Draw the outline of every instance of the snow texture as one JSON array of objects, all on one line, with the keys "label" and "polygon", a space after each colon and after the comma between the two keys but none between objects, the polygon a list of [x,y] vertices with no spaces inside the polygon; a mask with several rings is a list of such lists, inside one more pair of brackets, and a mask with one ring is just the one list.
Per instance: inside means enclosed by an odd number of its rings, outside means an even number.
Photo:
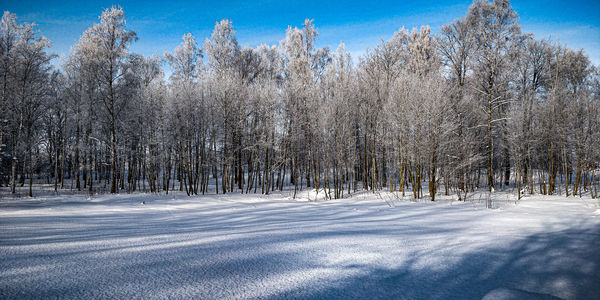
[{"label": "snow texture", "polygon": [[500,288],[491,291],[484,296],[481,300],[560,300],[560,298],[555,297],[551,295],[535,293],[533,293],[516,289]]},{"label": "snow texture", "polygon": [[[259,299],[483,299],[600,299],[600,219],[598,204],[591,199],[531,196],[517,203],[505,202],[496,209],[486,209],[478,202],[455,202],[418,203],[401,200],[390,194],[362,192],[342,200],[322,201],[293,201],[287,193],[264,196],[234,194],[190,197],[179,194],[151,196],[140,194],[90,197],[78,195],[14,199],[0,199],[0,299],[60,298],[69,299],[236,299],[240,298]],[[305,199],[309,196],[306,191],[298,196]]]}]

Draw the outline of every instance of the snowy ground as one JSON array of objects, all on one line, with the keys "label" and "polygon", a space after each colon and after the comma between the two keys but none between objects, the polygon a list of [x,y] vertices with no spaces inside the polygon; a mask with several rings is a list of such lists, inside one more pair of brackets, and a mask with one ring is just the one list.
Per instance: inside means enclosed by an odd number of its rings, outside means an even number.
[{"label": "snowy ground", "polygon": [[[93,299],[114,298],[122,299],[183,298],[214,299],[218,298],[407,299],[494,299],[500,298],[600,299],[600,205],[590,198],[528,197],[519,202],[497,201],[497,209],[485,209],[482,201],[460,202],[416,203],[398,199],[389,194],[360,193],[343,200],[307,202],[308,193],[300,193],[300,200],[291,200],[288,192],[269,196],[241,195],[187,197],[181,194],[153,196],[142,194],[88,197],[80,195],[11,199],[4,194],[0,201],[0,299],[61,298]],[[507,195],[498,194],[498,199],[510,199]]]}]

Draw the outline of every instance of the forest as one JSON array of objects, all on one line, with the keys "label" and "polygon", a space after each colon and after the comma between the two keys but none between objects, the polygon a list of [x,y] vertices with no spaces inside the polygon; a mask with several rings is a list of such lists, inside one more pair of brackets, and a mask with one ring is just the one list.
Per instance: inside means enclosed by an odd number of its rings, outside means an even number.
[{"label": "forest", "polygon": [[15,14],[4,12],[0,26],[0,188],[34,197],[36,184],[52,185],[55,191],[79,191],[93,193],[164,193],[178,190],[190,195],[240,193],[268,193],[286,188],[298,191],[308,188],[323,192],[328,199],[339,199],[360,190],[395,192],[435,202],[437,194],[454,195],[463,200],[473,191],[507,189],[518,195],[531,194],[599,197],[600,181],[600,69],[591,62],[582,49],[574,50],[556,41],[538,38],[521,30],[518,15],[507,0],[475,0],[464,16],[434,32],[427,25],[409,30],[403,27],[354,59],[341,43],[335,50],[315,46],[319,31],[310,18],[300,27],[289,26],[280,45],[261,45],[255,48],[239,46],[232,21],[225,19],[215,23],[212,35],[203,41],[189,33],[182,36],[181,45],[163,55],[145,56],[129,50],[138,38],[133,28],[128,28],[124,10],[116,5],[103,11],[96,24],[84,31],[58,68],[51,63],[58,58],[48,50],[52,43],[33,24],[19,22]]}]

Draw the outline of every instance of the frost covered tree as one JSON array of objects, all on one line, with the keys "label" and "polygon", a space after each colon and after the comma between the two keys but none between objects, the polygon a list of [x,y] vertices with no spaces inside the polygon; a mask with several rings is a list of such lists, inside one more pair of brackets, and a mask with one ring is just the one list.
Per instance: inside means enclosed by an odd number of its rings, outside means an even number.
[{"label": "frost covered tree", "polygon": [[2,119],[6,120],[0,135],[4,139],[4,126],[9,134],[9,143],[12,157],[11,168],[11,193],[16,193],[17,177],[17,168],[21,170],[20,181],[23,186],[26,177],[30,178],[28,195],[32,197],[33,170],[35,166],[33,154],[38,145],[39,123],[43,113],[43,109],[49,93],[49,82],[51,70],[50,61],[53,57],[45,51],[51,44],[49,40],[39,34],[34,24],[17,25],[16,16],[7,12],[3,16],[1,24],[2,62]]},{"label": "frost covered tree", "polygon": [[[478,130],[473,128],[477,120],[472,112],[469,85],[470,74],[473,70],[474,54],[478,47],[475,41],[475,29],[469,24],[473,22],[469,18],[473,15],[468,15],[442,27],[437,42],[440,57],[448,81],[450,96],[450,107],[456,124],[454,137],[450,141],[455,152],[447,155],[449,172],[455,174],[457,187],[459,191],[458,196],[460,200],[467,193],[469,184],[467,179],[471,170],[479,163],[478,148],[474,137],[478,134]],[[447,188],[449,182],[445,182]]]},{"label": "frost covered tree", "polygon": [[318,34],[312,20],[306,18],[303,29],[289,27],[286,31],[286,39],[280,43],[286,56],[286,73],[284,109],[288,122],[285,129],[288,158],[290,168],[292,184],[297,188],[302,186],[305,178],[307,187],[313,187],[319,191],[321,180],[321,165],[318,146],[319,142],[317,135],[319,131],[318,122],[314,122],[314,118],[318,113],[318,104],[321,99],[318,88],[330,59],[329,48],[319,49],[315,47],[315,40]]},{"label": "frost covered tree", "polygon": [[[161,168],[165,174],[171,171],[164,168],[165,164],[161,157],[161,153],[169,153],[165,150],[165,144],[168,143],[168,137],[164,135],[166,128],[166,99],[167,87],[164,78],[164,74],[161,67],[161,61],[160,57],[144,57],[141,64],[139,75],[141,77],[139,89],[138,107],[141,112],[139,114],[138,125],[141,132],[140,140],[141,152],[142,183],[148,180],[150,193],[158,193],[161,188],[160,180]],[[168,191],[167,187],[164,191]]]},{"label": "frost covered tree", "polygon": [[[384,188],[387,183],[385,171],[386,167],[385,150],[382,138],[387,135],[387,128],[382,127],[384,118],[382,108],[389,100],[391,88],[399,77],[408,58],[408,42],[409,34],[406,29],[400,28],[389,41],[383,41],[376,47],[362,58],[358,68],[360,106],[363,122],[361,126],[362,132],[362,150],[360,171],[363,187],[368,187],[373,191],[380,185]],[[381,151],[382,156],[378,155]],[[405,170],[407,165],[404,165]]]},{"label": "frost covered tree", "polygon": [[[198,194],[200,181],[205,182],[203,176],[207,176],[205,171],[207,128],[205,121],[205,106],[203,91],[200,90],[199,79],[202,69],[202,51],[191,34],[185,34],[181,45],[176,48],[173,54],[165,52],[165,57],[173,71],[171,78],[170,94],[173,112],[178,117],[174,122],[176,129],[176,146],[178,155],[180,184],[189,195]],[[204,183],[202,187],[204,192]]]},{"label": "frost covered tree", "polygon": [[[14,95],[16,72],[15,45],[24,26],[17,23],[16,15],[5,11],[0,22],[0,59],[1,83],[2,93],[0,101],[0,185],[4,184],[8,184],[8,178],[15,178],[16,172],[11,174],[12,166],[16,167],[16,162],[13,158],[16,151],[13,144],[12,137],[13,133],[11,129],[14,125],[15,119],[14,112],[10,109],[14,103]],[[15,189],[11,187],[11,193]]]},{"label": "frost covered tree", "polygon": [[[507,72],[516,47],[521,37],[521,33],[517,14],[512,8],[508,0],[495,0],[491,2],[483,0],[473,2],[469,10],[469,19],[476,32],[474,36],[478,48],[475,54],[475,78],[476,82],[472,88],[478,93],[476,97],[481,103],[485,112],[485,120],[486,136],[485,140],[486,166],[486,172],[489,190],[494,190],[494,141],[501,124],[505,122],[505,110],[511,99],[506,90],[509,79]],[[504,163],[507,181],[510,174],[510,160],[508,151],[504,151]]]},{"label": "frost covered tree", "polygon": [[230,20],[222,20],[216,23],[210,39],[206,39],[204,47],[208,56],[209,72],[211,80],[210,85],[213,90],[212,96],[215,101],[218,116],[214,116],[218,123],[217,127],[221,129],[220,135],[221,145],[221,189],[223,193],[232,192],[236,184],[242,190],[244,179],[244,174],[241,166],[242,162],[241,155],[243,138],[241,129],[245,96],[237,68],[241,51],[235,36],[235,31]]},{"label": "frost covered tree", "polygon": [[[324,80],[325,100],[326,101],[322,110],[325,115],[322,126],[322,144],[325,145],[324,158],[325,168],[324,172],[326,193],[326,197],[336,199],[343,198],[344,192],[344,185],[347,185],[349,194],[353,182],[356,183],[356,167],[358,155],[356,147],[357,139],[355,131],[357,125],[358,101],[356,95],[354,82],[356,78],[351,56],[345,49],[345,44],[341,43],[332,57],[332,62],[326,71]],[[333,195],[331,195],[331,186],[333,186]]]},{"label": "frost covered tree", "polygon": [[79,43],[85,44],[89,52],[87,58],[96,66],[93,75],[96,81],[99,101],[102,103],[104,120],[109,133],[108,145],[110,153],[110,193],[118,193],[117,177],[124,174],[118,174],[118,153],[117,128],[121,115],[122,109],[126,104],[129,98],[124,96],[127,87],[122,79],[125,71],[125,65],[128,55],[128,47],[136,38],[135,32],[127,29],[125,15],[122,8],[114,6],[105,10],[99,18],[99,23],[95,24],[84,32]]}]

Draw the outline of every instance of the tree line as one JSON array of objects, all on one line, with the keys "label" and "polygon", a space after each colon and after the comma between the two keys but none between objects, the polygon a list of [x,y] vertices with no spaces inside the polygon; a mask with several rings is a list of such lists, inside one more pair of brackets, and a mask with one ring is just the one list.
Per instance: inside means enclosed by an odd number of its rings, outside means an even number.
[{"label": "tree line", "polygon": [[[443,26],[437,35],[427,26],[410,30],[402,28],[354,60],[341,43],[336,51],[315,46],[318,30],[308,18],[301,28],[288,26],[284,40],[275,46],[240,47],[231,21],[222,19],[202,45],[192,34],[184,34],[180,46],[162,56],[143,56],[129,50],[138,37],[127,25],[125,15],[120,6],[103,10],[98,22],[84,32],[57,70],[51,67],[50,41],[38,32],[34,24],[19,24],[15,15],[5,11],[0,26],[0,183],[13,193],[25,186],[32,197],[34,180],[53,184],[55,190],[71,189],[97,191],[167,193],[175,189],[194,195],[209,193],[269,193],[275,190],[312,188],[324,192],[327,198],[341,198],[358,190],[388,190],[417,198],[456,194],[460,200],[478,188],[495,189],[511,186],[520,198],[523,193],[579,195],[586,192],[598,198],[600,163],[600,71],[583,52],[521,31],[517,14],[506,0],[475,0],[464,17]],[[164,65],[171,73],[166,79]]]}]

